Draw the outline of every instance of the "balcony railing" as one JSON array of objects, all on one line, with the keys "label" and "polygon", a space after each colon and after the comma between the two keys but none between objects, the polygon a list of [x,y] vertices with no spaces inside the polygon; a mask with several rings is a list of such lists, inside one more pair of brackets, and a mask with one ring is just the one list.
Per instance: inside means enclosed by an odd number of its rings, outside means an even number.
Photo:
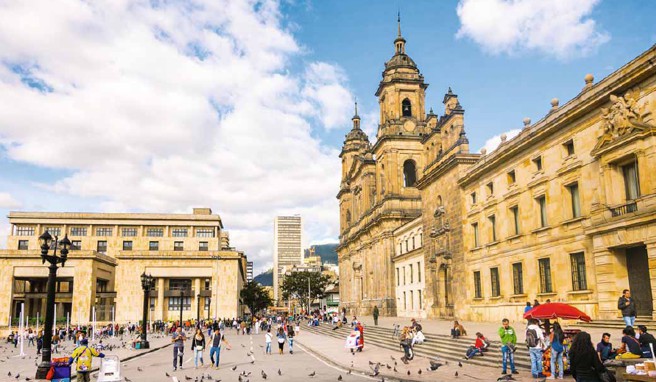
[{"label": "balcony railing", "polygon": [[638,211],[638,207],[636,202],[634,201],[633,201],[617,207],[611,208],[610,209],[612,216],[612,217],[616,217],[624,215],[628,213],[630,213]]}]

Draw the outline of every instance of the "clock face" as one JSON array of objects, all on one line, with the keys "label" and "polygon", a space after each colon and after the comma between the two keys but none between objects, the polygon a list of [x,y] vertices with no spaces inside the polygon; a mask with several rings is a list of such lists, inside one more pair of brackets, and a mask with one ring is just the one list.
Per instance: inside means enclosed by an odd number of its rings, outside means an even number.
[{"label": "clock face", "polygon": [[407,120],[404,124],[403,126],[406,131],[410,132],[414,130],[415,128],[415,123],[411,120]]}]

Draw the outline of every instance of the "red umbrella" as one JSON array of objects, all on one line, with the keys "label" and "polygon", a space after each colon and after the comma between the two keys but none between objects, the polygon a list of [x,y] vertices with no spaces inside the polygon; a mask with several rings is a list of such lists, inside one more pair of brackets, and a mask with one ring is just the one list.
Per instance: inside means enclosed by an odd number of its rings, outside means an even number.
[{"label": "red umbrella", "polygon": [[524,314],[524,319],[554,319],[558,318],[576,320],[581,320],[587,322],[591,321],[591,319],[588,315],[576,308],[568,304],[560,303],[546,303],[537,306]]}]

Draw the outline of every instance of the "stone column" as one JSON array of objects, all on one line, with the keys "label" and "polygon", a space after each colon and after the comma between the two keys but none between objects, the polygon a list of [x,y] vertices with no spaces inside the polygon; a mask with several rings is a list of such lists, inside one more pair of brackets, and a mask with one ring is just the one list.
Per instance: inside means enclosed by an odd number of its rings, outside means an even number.
[{"label": "stone column", "polygon": [[[648,258],[649,271],[651,287],[652,292],[653,306],[656,307],[656,240],[652,241],[645,242]],[[656,319],[656,309],[652,313],[652,318]]]},{"label": "stone column", "polygon": [[154,319],[160,319],[163,321],[168,320],[168,317],[165,317],[164,312],[165,312],[165,308],[168,309],[168,307],[165,307],[164,291],[165,285],[165,279],[161,277],[157,280],[158,285],[157,286],[157,310],[159,310],[158,314],[155,315]]},{"label": "stone column", "polygon": [[617,300],[619,293],[616,287],[616,275],[615,268],[617,264],[614,253],[610,250],[606,248],[598,248],[593,251],[595,266],[595,271],[598,305],[598,313],[599,317],[591,317],[594,319],[614,319],[618,317]]}]

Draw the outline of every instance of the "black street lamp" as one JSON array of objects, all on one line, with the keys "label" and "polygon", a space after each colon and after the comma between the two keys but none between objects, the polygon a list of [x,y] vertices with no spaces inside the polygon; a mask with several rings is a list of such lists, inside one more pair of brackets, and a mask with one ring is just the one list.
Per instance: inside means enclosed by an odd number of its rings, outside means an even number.
[{"label": "black street lamp", "polygon": [[200,299],[201,295],[199,294],[197,294],[197,317],[196,324],[197,322],[197,327],[200,327]]},{"label": "black street lamp", "polygon": [[149,349],[149,343],[147,340],[147,323],[149,307],[149,295],[154,286],[154,280],[152,276],[145,274],[145,270],[141,277],[141,281],[142,287],[144,291],[143,314],[141,339],[140,344],[141,349]]},{"label": "black street lamp", "polygon": [[180,327],[184,330],[183,321],[183,307],[184,293],[184,289],[180,289],[180,319],[179,323]]},{"label": "black street lamp", "polygon": [[[57,266],[59,263],[63,267],[65,264],[71,243],[66,234],[60,242],[57,236],[54,237],[54,245],[53,238],[46,230],[39,238],[41,253],[42,264],[49,263],[49,272],[47,284],[47,289],[46,312],[44,326],[42,357],[41,363],[38,365],[35,379],[45,379],[51,365],[51,349],[53,333],[55,294]],[[57,248],[61,246],[59,258],[57,255]],[[48,251],[53,248],[53,254],[49,256]]]}]

